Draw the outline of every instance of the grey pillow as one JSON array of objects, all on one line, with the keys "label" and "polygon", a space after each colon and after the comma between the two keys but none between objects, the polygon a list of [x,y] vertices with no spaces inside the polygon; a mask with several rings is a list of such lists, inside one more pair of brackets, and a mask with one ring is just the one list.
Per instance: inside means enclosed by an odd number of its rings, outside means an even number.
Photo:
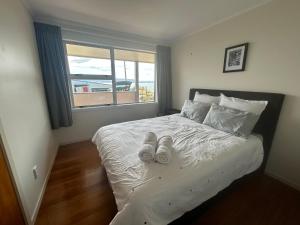
[{"label": "grey pillow", "polygon": [[185,100],[184,104],[181,111],[181,116],[188,118],[197,122],[202,123],[208,112],[210,108],[210,104],[199,102],[194,102],[190,100]]},{"label": "grey pillow", "polygon": [[223,106],[213,104],[210,109],[203,123],[204,124],[219,130],[233,134],[237,136],[246,137],[248,137],[251,133],[253,129],[259,118],[259,115],[254,114],[249,112],[242,111],[235,109],[230,108]]}]

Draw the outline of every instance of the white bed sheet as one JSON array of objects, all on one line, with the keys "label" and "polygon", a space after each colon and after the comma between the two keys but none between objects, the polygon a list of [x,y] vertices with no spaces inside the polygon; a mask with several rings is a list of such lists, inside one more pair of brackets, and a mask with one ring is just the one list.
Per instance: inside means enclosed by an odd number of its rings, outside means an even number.
[{"label": "white bed sheet", "polygon": [[[252,134],[248,139],[237,137],[232,135],[195,122],[177,115],[167,116],[115,124],[100,128],[94,136],[93,141],[97,146],[117,203],[118,212],[109,225],[137,225],[141,224],[156,225],[165,225],[209,199],[228,186],[235,180],[257,169],[263,161],[263,152],[262,141]],[[158,136],[171,135],[174,140],[174,150],[171,162],[167,165],[152,163],[148,164],[139,160],[138,151],[145,133],[150,131],[155,132]]]}]

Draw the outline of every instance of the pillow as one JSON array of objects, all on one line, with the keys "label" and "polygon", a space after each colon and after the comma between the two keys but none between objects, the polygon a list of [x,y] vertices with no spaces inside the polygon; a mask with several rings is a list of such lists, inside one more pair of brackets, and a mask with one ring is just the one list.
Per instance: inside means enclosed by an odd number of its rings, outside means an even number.
[{"label": "pillow", "polygon": [[212,104],[214,103],[219,104],[220,100],[220,97],[218,96],[213,96],[205,94],[201,94],[197,91],[195,94],[194,99],[194,101],[205,103]]},{"label": "pillow", "polygon": [[250,135],[253,129],[259,118],[259,115],[254,114],[249,112],[239,110],[230,108],[223,106],[213,104],[210,109],[203,123],[204,124],[219,130],[236,135],[236,136],[247,137]]},{"label": "pillow", "polygon": [[190,100],[185,100],[184,104],[181,111],[181,116],[188,118],[197,122],[202,123],[208,112],[210,108],[210,104],[203,103],[199,102],[194,102]]},{"label": "pillow", "polygon": [[263,112],[266,107],[268,103],[268,101],[253,101],[236,98],[232,97],[228,97],[222,94],[221,95],[220,105],[223,106],[231,108],[236,109],[243,111],[254,113],[254,114],[259,115]]}]

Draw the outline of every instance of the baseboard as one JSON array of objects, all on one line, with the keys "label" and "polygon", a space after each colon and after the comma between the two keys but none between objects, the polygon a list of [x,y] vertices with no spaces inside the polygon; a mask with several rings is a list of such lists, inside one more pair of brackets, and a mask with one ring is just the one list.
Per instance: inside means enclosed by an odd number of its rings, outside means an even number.
[{"label": "baseboard", "polygon": [[300,191],[300,185],[290,181],[285,178],[284,178],[281,176],[268,171],[265,171],[265,174],[277,180],[278,180],[283,183],[291,187]]},{"label": "baseboard", "polygon": [[76,140],[64,142],[60,142],[59,145],[59,146],[63,146],[77,143],[81,142],[90,141],[92,140],[92,137],[88,138],[84,138]]},{"label": "baseboard", "polygon": [[51,172],[53,167],[58,150],[59,146],[57,144],[56,149],[56,151],[54,156],[50,163],[44,183],[37,202],[35,208],[31,217],[31,224],[34,225],[36,221],[39,210],[42,202],[47,185]]}]

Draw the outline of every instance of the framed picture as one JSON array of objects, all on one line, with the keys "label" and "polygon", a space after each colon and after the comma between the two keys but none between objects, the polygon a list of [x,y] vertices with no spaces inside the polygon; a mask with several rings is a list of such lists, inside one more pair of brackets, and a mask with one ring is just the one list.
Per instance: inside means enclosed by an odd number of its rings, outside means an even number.
[{"label": "framed picture", "polygon": [[225,51],[224,64],[223,69],[223,73],[233,72],[244,71],[245,69],[246,60],[247,56],[247,52],[249,43],[246,43],[242,44],[226,48]]}]

